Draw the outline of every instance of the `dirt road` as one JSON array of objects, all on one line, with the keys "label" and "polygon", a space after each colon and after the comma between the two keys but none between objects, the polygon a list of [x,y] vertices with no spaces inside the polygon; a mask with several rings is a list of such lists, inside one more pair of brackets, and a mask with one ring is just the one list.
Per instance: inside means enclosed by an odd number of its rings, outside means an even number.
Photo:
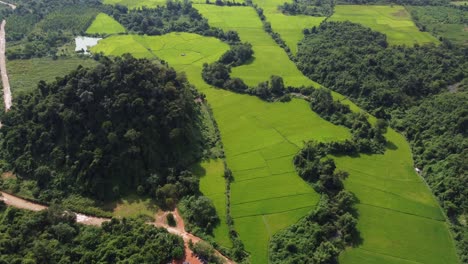
[{"label": "dirt road", "polygon": [[6,50],[6,37],[5,30],[6,20],[3,20],[0,27],[0,69],[2,81],[4,97],[5,109],[5,111],[7,111],[11,108],[12,104],[12,99],[9,80],[8,78],[6,66],[6,58],[5,54]]},{"label": "dirt road", "polygon": [[12,4],[2,1],[0,1],[0,4],[2,4],[10,6],[13,10],[16,9],[16,5]]}]

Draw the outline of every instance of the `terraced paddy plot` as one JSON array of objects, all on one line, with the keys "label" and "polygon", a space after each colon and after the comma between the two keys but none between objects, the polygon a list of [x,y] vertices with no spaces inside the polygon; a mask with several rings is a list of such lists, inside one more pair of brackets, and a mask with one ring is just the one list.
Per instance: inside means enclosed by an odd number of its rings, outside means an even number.
[{"label": "terraced paddy plot", "polygon": [[267,18],[268,22],[270,22],[272,27],[275,32],[279,33],[290,49],[293,54],[296,54],[298,49],[297,45],[304,38],[303,31],[304,29],[309,28],[320,25],[320,24],[326,17],[317,17],[302,15],[294,16],[284,15],[278,10],[278,6],[284,4],[285,0],[254,0],[253,2],[264,10],[264,14]]},{"label": "terraced paddy plot", "polygon": [[103,0],[104,5],[105,4],[114,5],[118,4],[121,5],[126,6],[130,9],[134,9],[143,7],[143,6],[151,8],[154,7],[165,5],[166,1],[167,0]]},{"label": "terraced paddy plot", "polygon": [[433,36],[427,32],[420,32],[411,19],[410,14],[401,6],[376,6],[354,5],[337,5],[335,8],[335,12],[330,19],[332,21],[350,21],[354,23],[358,23],[385,34],[389,43],[395,45],[408,45],[434,43],[439,43],[439,41]]},{"label": "terraced paddy plot", "polygon": [[226,223],[226,182],[224,176],[224,166],[223,161],[218,159],[219,160],[211,160],[202,162],[194,166],[192,170],[194,174],[200,177],[200,189],[202,193],[213,201],[215,208],[220,219],[220,224],[215,228],[213,232],[217,242],[223,246],[228,247],[232,247],[232,243],[228,235],[229,229]]},{"label": "terraced paddy plot", "polygon": [[118,22],[113,18],[103,13],[101,13],[97,15],[95,19],[85,33],[90,34],[112,34],[125,33],[126,31],[124,27]]},{"label": "terraced paddy plot", "polygon": [[352,191],[359,200],[358,210],[359,214],[358,227],[364,242],[359,248],[347,250],[341,257],[341,263],[434,263],[458,263],[453,241],[448,231],[444,217],[436,201],[420,177],[416,175],[413,167],[410,149],[403,136],[390,129],[385,137],[397,147],[387,149],[384,155],[360,155],[360,157],[335,157],[336,165],[351,174],[345,184],[346,189]]},{"label": "terraced paddy plot", "polygon": [[283,76],[286,85],[296,86],[307,85],[319,86],[316,83],[303,76],[294,63],[290,61],[287,55],[263,29],[263,26],[254,9],[250,7],[223,7],[212,5],[205,5],[195,4],[194,7],[205,17],[209,20],[210,25],[221,28],[224,30],[234,30],[238,32],[242,41],[252,43],[254,52],[254,60],[247,65],[236,67],[232,69],[232,76],[239,77],[243,79],[247,84],[253,86],[269,79],[271,75]]}]

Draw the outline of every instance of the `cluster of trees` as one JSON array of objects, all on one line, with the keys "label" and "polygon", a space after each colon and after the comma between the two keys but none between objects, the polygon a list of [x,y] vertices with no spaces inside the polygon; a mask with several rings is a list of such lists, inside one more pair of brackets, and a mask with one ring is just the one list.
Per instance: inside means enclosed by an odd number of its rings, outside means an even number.
[{"label": "cluster of trees", "polygon": [[185,198],[179,203],[179,207],[184,217],[184,219],[188,221],[186,228],[196,233],[200,231],[206,234],[212,234],[213,228],[219,224],[219,218],[216,213],[216,210],[212,201],[208,197],[202,196],[190,196]]},{"label": "cluster of trees", "polygon": [[336,166],[333,160],[326,157],[329,152],[329,148],[326,144],[314,142],[308,142],[304,148],[294,157],[294,164],[299,175],[305,180],[312,184],[315,190],[321,194],[321,199],[315,210],[297,223],[275,234],[269,244],[270,259],[271,263],[307,263],[316,264],[337,263],[337,258],[340,252],[348,246],[352,246],[360,242],[360,237],[356,228],[357,220],[354,206],[356,199],[352,193],[344,190],[343,181],[349,174],[345,172],[336,170]]},{"label": "cluster of trees", "polygon": [[58,0],[42,1],[24,0],[19,2],[16,9],[6,9],[2,11],[2,16],[8,20],[6,27],[6,36],[8,41],[16,41],[15,45],[8,48],[7,55],[9,59],[25,59],[33,57],[56,56],[59,47],[72,41],[77,34],[83,34],[91,23],[98,12],[101,3],[96,0],[87,0],[83,1],[73,0]]},{"label": "cluster of trees", "polygon": [[147,224],[143,219],[123,220],[113,219],[109,222],[103,223],[102,228],[93,227],[76,224],[76,215],[53,206],[47,210],[36,212],[23,211],[12,207],[6,207],[4,203],[0,201],[0,237],[0,263],[137,263],[167,263],[175,259],[181,259],[184,255],[184,244],[181,238],[166,231]]},{"label": "cluster of trees", "polygon": [[176,1],[168,0],[165,6],[159,6],[155,8],[145,8],[128,10],[127,7],[118,5],[114,8],[109,9],[105,11],[112,16],[127,29],[131,32],[139,34],[156,35],[162,35],[171,32],[186,32],[195,33],[206,36],[210,36],[218,38],[229,43],[239,41],[239,37],[236,31],[229,31],[225,32],[218,28],[211,27],[206,19],[193,7],[191,1]]},{"label": "cluster of trees", "polygon": [[[459,253],[462,263],[468,263],[468,236],[466,232],[466,223],[461,219],[468,213],[468,177],[467,173],[468,147],[468,93],[466,90],[452,93],[445,93],[423,100],[421,104],[411,108],[395,120],[393,125],[405,134],[412,147],[415,166],[422,169],[422,175],[438,198],[452,223],[452,228],[455,234],[454,238],[458,241]],[[468,88],[468,83],[465,81],[465,89]],[[460,85],[457,89],[463,89]]]},{"label": "cluster of trees", "polygon": [[357,152],[370,153],[383,153],[385,150],[387,142],[384,136],[388,125],[384,119],[378,119],[374,127],[368,121],[367,115],[361,112],[357,113],[353,113],[350,109],[348,105],[344,105],[337,101],[334,101],[330,90],[323,88],[321,89],[314,89],[309,96],[311,109],[323,118],[331,123],[349,128],[353,136],[351,141],[346,141],[345,146],[341,146],[342,150],[346,150],[346,154],[359,153]]},{"label": "cluster of trees", "polygon": [[286,2],[282,5],[278,6],[278,10],[287,15],[304,15],[324,17],[328,17],[332,15],[334,10],[334,0],[293,0],[293,2],[291,3]]},{"label": "cluster of trees", "polygon": [[221,264],[225,263],[224,259],[220,256],[215,253],[215,249],[208,243],[204,241],[200,241],[194,244],[190,239],[189,243],[189,247],[198,257],[204,261],[204,263],[217,264]]},{"label": "cluster of trees", "polygon": [[394,109],[405,108],[414,104],[424,97],[438,93],[445,89],[447,85],[460,81],[468,75],[468,63],[466,59],[468,48],[455,46],[445,43],[439,46],[429,45],[411,47],[401,46],[389,46],[384,35],[357,24],[349,22],[325,22],[319,26],[305,31],[306,35],[304,39],[299,45],[297,56],[297,66],[305,75],[331,89],[350,97],[362,107],[380,118],[389,118],[389,112]]},{"label": "cluster of trees", "polygon": [[37,90],[30,94],[24,94],[18,97],[14,106],[8,113],[2,114],[2,158],[7,161],[14,172],[21,177],[38,181],[35,193],[40,200],[47,202],[71,193],[85,194],[102,199],[113,198],[126,191],[150,192],[170,206],[181,196],[198,191],[198,179],[190,173],[185,171],[188,166],[201,158],[204,140],[200,132],[200,113],[198,104],[194,100],[198,95],[183,76],[177,74],[175,70],[164,65],[158,65],[144,59],[137,60],[128,55],[121,58],[110,59],[103,57],[100,64],[94,69],[80,68],[53,83],[40,82]]}]

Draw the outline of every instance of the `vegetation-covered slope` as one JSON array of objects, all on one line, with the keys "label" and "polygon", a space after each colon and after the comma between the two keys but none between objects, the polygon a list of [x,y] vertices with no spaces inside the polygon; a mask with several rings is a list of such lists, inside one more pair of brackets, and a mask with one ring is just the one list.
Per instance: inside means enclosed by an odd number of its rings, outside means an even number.
[{"label": "vegetation-covered slope", "polygon": [[17,98],[12,110],[2,116],[3,153],[5,158],[19,176],[36,180],[38,185],[37,195],[43,200],[61,197],[71,192],[89,194],[102,198],[108,198],[117,195],[122,191],[134,190],[141,185],[149,187],[146,180],[152,176],[154,186],[166,184],[166,175],[177,173],[201,157],[202,146],[198,124],[198,108],[194,101],[195,93],[185,79],[177,74],[174,70],[162,65],[157,65],[147,60],[138,60],[127,57],[122,59],[105,60],[94,69],[79,68],[75,71],[53,83],[40,82],[38,89],[31,94],[26,94]]}]

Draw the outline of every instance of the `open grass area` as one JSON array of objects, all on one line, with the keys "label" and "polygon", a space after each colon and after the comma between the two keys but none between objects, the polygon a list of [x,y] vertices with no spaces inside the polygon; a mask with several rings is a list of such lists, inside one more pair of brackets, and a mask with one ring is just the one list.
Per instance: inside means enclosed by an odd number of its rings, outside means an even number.
[{"label": "open grass area", "polygon": [[141,197],[135,194],[126,196],[111,204],[106,206],[107,207],[112,208],[113,217],[124,218],[122,217],[128,218],[137,217],[141,215],[147,216],[153,218],[157,212],[158,208],[155,202],[150,198]]},{"label": "open grass area", "polygon": [[75,57],[73,58],[60,58],[56,60],[53,60],[49,58],[39,58],[24,60],[13,60],[7,61],[7,66],[13,98],[19,93],[24,92],[28,92],[36,89],[39,81],[43,80],[48,82],[55,81],[56,77],[65,75],[75,69],[80,65],[87,67],[93,67],[98,63],[90,58],[81,58]]},{"label": "open grass area", "polygon": [[[133,45],[136,54],[142,57],[141,48],[147,51],[146,56],[152,58],[156,56],[166,61],[177,70],[185,72],[190,82],[206,95],[221,133],[228,165],[233,172],[235,180],[231,186],[231,206],[235,227],[251,256],[251,263],[268,263],[268,243],[272,234],[294,223],[314,208],[319,196],[293,171],[292,156],[302,147],[304,140],[335,141],[350,137],[347,129],[330,124],[312,112],[305,101],[296,99],[286,103],[267,103],[255,97],[238,94],[208,86],[201,78],[202,64],[216,61],[229,47],[217,39],[185,33],[172,33],[163,36],[149,37],[138,36],[114,36],[102,41],[93,49],[115,55],[122,55],[126,50],[119,47],[124,37],[130,42],[141,45]],[[362,155],[358,157],[339,157],[335,159],[339,168],[351,172],[345,187],[354,192],[360,201],[358,226],[364,242],[357,248],[346,250],[341,257],[341,263],[349,264],[360,263],[457,263],[454,245],[439,208],[429,190],[414,172],[409,145],[401,135],[390,129],[386,136],[391,143],[385,155]],[[251,7],[224,7],[195,5],[213,26],[238,31],[242,41],[248,41],[254,46],[255,58],[250,64],[233,69],[233,74],[247,80],[250,84],[265,80],[272,74],[279,74],[290,85],[308,85],[313,82],[300,74],[281,49],[275,46],[270,37],[259,30],[262,24]],[[202,189],[215,202],[218,198],[220,178],[208,181],[208,176],[206,181],[202,178]],[[215,239],[221,243],[225,239],[216,234]],[[354,111],[359,109],[353,105]]]},{"label": "open grass area", "polygon": [[222,160],[208,160],[210,161],[205,161],[192,167],[192,170],[194,174],[200,177],[200,189],[202,193],[213,201],[215,208],[220,219],[220,223],[213,231],[214,236],[219,244],[226,247],[232,247],[232,243],[228,235],[229,229],[226,223],[226,182],[224,176],[224,165]]},{"label": "open grass area", "polygon": [[278,9],[278,6],[284,4],[285,0],[253,0],[253,2],[263,9],[268,22],[270,22],[273,30],[281,35],[281,37],[286,43],[291,50],[292,54],[296,54],[298,49],[297,45],[304,38],[303,31],[304,29],[309,28],[320,25],[320,24],[326,17],[316,17],[303,15],[291,16],[282,14]]},{"label": "open grass area", "polygon": [[337,5],[335,8],[335,12],[330,18],[331,21],[350,21],[354,23],[358,23],[380,32],[386,34],[388,42],[393,45],[408,45],[434,43],[439,43],[438,39],[427,32],[422,32],[416,27],[409,14],[403,6],[384,6],[350,5]]},{"label": "open grass area", "polygon": [[102,13],[101,13],[97,15],[95,19],[90,26],[86,31],[87,34],[115,34],[122,33],[126,32],[125,28],[118,22],[113,18],[106,14]]},{"label": "open grass area", "polygon": [[159,6],[165,5],[166,1],[167,0],[103,0],[104,5],[105,4],[115,5],[117,4],[121,5],[126,6],[131,9],[140,8],[144,6],[149,8]]}]

